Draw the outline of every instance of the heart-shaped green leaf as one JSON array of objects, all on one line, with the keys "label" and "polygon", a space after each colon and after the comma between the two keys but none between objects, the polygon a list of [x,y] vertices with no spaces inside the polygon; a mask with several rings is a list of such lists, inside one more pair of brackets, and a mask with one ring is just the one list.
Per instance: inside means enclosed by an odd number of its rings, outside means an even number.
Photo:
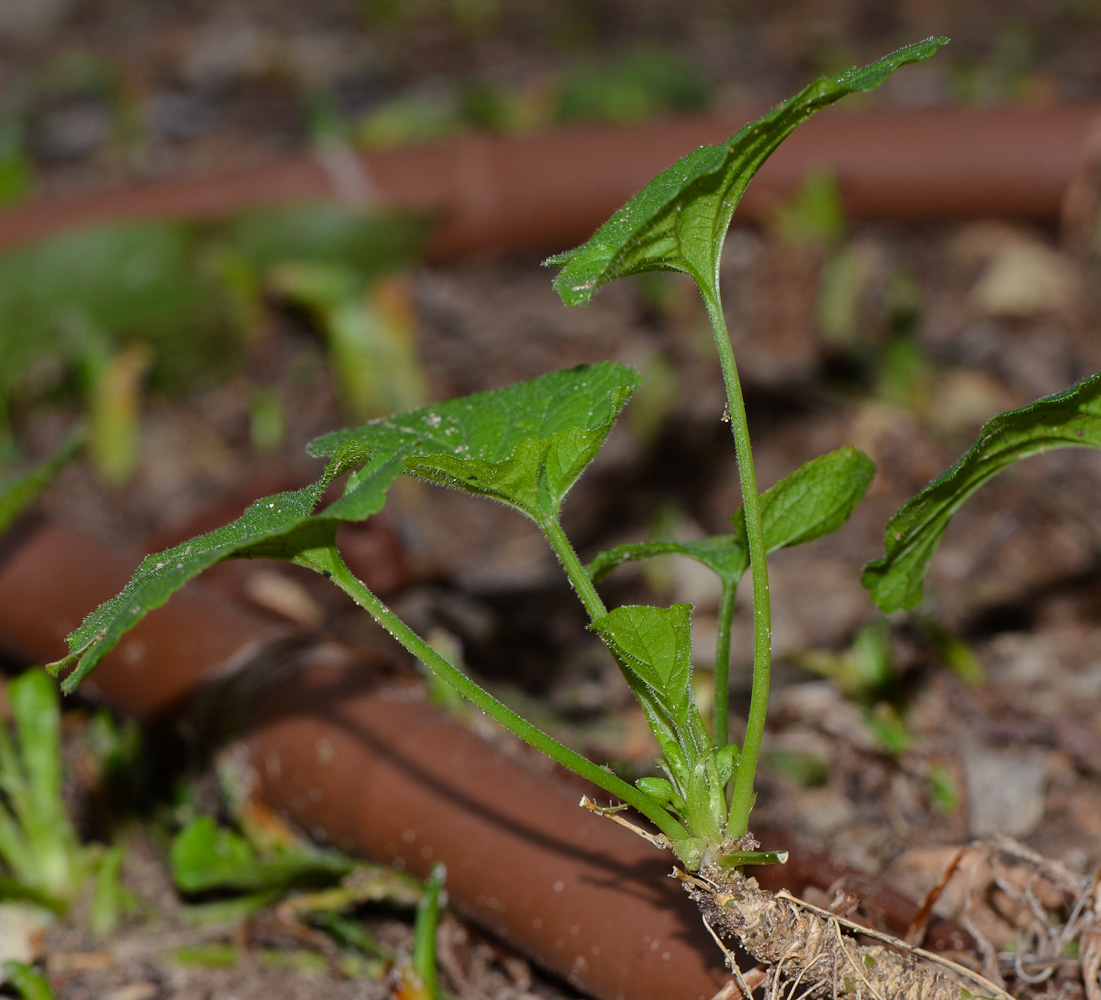
[{"label": "heart-shaped green leaf", "polygon": [[653,270],[678,270],[690,274],[705,292],[715,293],[718,259],[734,211],[752,176],[789,133],[818,110],[852,93],[874,89],[901,65],[929,58],[947,38],[931,38],[902,48],[865,67],[818,80],[759,119],[742,128],[726,142],[697,149],[660,174],[608,220],[583,246],[548,258],[546,264],[562,267],[554,286],[568,305],[585,304],[602,285],[618,277]]},{"label": "heart-shaped green leaf", "polygon": [[[639,374],[627,366],[603,363],[554,372],[526,382],[432,405],[323,436],[309,445],[312,455],[333,456],[343,447],[354,446],[379,459],[404,450],[408,473],[508,503],[542,524],[555,516],[564,496],[597,453],[619,413],[639,383]],[[356,476],[351,476],[349,488],[354,488]]]},{"label": "heart-shaped green leaf", "polygon": [[917,606],[923,597],[923,583],[930,561],[954,512],[982,485],[1006,467],[1023,458],[1056,449],[1071,447],[1101,448],[1101,373],[1071,388],[993,418],[982,427],[974,444],[953,466],[907,502],[888,523],[885,533],[885,556],[866,565],[861,581],[884,612]]}]

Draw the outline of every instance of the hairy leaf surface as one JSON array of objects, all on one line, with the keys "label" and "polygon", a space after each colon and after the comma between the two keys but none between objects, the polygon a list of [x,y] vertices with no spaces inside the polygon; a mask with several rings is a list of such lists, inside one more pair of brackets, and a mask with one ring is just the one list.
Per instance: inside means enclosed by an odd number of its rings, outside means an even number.
[{"label": "hairy leaf surface", "polygon": [[582,246],[549,258],[545,263],[563,268],[553,284],[568,305],[585,304],[601,286],[619,277],[651,270],[680,270],[693,276],[702,289],[713,290],[721,248],[734,211],[753,175],[787,135],[815,112],[851,93],[874,89],[899,66],[929,58],[946,39],[932,38],[903,48],[867,66],[816,81],[722,143],[696,149],[654,179],[616,213]]},{"label": "hairy leaf surface", "polygon": [[564,496],[597,453],[619,413],[639,383],[638,373],[624,365],[601,363],[551,373],[530,381],[432,405],[323,436],[308,447],[313,455],[330,456],[350,444],[377,458],[406,451],[406,472],[437,482],[500,500],[541,521],[555,514]]},{"label": "hairy leaf surface", "polygon": [[339,500],[317,516],[310,516],[328,485],[350,465],[362,463],[362,455],[350,447],[342,450],[319,481],[299,490],[272,495],[252,503],[237,521],[145,558],[123,591],[93,611],[69,637],[70,655],[48,666],[54,674],[76,662],[76,667],[62,683],[63,690],[71,693],[123,636],[151,610],[162,605],[186,583],[217,562],[237,558],[274,558],[299,561],[312,549],[334,546],[336,527],[342,520],[361,520],[382,508],[387,490],[402,470],[402,453],[372,463]]},{"label": "hairy leaf surface", "polygon": [[691,605],[676,604],[667,608],[645,605],[622,606],[594,621],[592,627],[606,642],[622,666],[648,717],[656,710],[663,725],[653,730],[658,738],[684,743],[678,736],[686,733],[691,705],[690,683],[691,673]]},{"label": "hairy leaf surface", "polygon": [[[846,521],[865,494],[874,476],[875,465],[863,452],[851,447],[845,447],[810,460],[768,489],[761,497],[761,517],[768,551],[814,541],[835,531]],[[745,538],[744,515],[740,510],[732,519],[737,536]]]},{"label": "hairy leaf surface", "polygon": [[907,502],[888,523],[885,533],[885,556],[866,565],[861,581],[884,612],[917,606],[922,599],[924,578],[931,560],[953,514],[979,487],[1011,464],[1029,456],[1066,447],[1101,447],[1101,373],[1071,388],[994,417],[982,427],[974,444],[954,465]]}]

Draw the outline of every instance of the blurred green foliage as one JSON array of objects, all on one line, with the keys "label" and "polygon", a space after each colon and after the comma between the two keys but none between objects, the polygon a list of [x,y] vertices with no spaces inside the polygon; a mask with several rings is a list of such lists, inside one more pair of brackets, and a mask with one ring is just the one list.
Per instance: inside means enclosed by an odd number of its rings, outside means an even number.
[{"label": "blurred green foliage", "polygon": [[582,63],[566,74],[561,84],[555,116],[561,122],[596,120],[624,123],[634,123],[663,114],[678,112],[700,112],[708,108],[711,98],[711,86],[698,68],[683,57],[667,49],[636,48],[614,57]]},{"label": "blurred green foliage", "polygon": [[[443,139],[471,131],[514,133],[551,125],[595,121],[630,124],[667,114],[703,112],[711,106],[714,88],[698,67],[672,50],[639,46],[608,57],[577,59],[555,78],[538,88],[518,91],[486,78],[473,77],[451,88],[401,94],[376,108],[345,130],[349,140],[362,147],[376,149]],[[334,124],[326,117],[329,132]]]},{"label": "blurred green foliage", "polygon": [[[312,268],[339,275],[347,297],[369,311],[371,291],[384,276],[414,263],[432,222],[422,215],[367,215],[329,204],[304,204],[248,213],[211,228],[176,222],[137,222],[94,227],[64,234],[0,255],[0,451],[10,459],[18,453],[15,427],[29,408],[42,402],[79,400],[89,415],[89,450],[103,479],[117,485],[126,482],[135,469],[140,449],[140,409],[146,391],[174,395],[224,380],[242,368],[266,311],[266,295],[281,291],[272,277],[287,267]],[[354,376],[382,385],[411,385],[419,373],[410,330],[405,330],[402,350],[362,352],[347,360],[324,328],[340,382]],[[277,410],[267,398],[255,412],[257,442],[270,449],[281,434]],[[392,331],[398,324],[375,302],[375,325]],[[361,363],[375,368],[348,376],[344,370]]]}]

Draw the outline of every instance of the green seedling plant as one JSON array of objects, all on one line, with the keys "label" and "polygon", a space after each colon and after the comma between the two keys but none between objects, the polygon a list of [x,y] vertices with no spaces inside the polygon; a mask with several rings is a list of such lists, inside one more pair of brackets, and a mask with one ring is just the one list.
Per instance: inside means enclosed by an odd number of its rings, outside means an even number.
[{"label": "green seedling plant", "polygon": [[[225,926],[228,933],[245,918],[261,910],[273,908],[280,921],[298,922],[324,931],[340,948],[340,965],[346,975],[381,980],[388,972],[410,988],[409,998],[435,998],[435,944],[441,901],[443,870],[439,865],[424,883],[407,873],[306,841],[262,805],[241,794],[240,781],[233,766],[220,769],[231,824],[220,824],[210,815],[193,816],[173,837],[168,855],[175,884],[190,902],[183,913],[188,923]],[[405,962],[372,934],[360,918],[360,909],[378,906],[416,911],[412,960]],[[187,954],[186,960],[235,964],[238,957],[235,945],[218,945],[212,950]]]},{"label": "green seedling plant", "polygon": [[[847,94],[875,88],[899,66],[931,56],[938,39],[907,47],[865,68],[818,81],[718,146],[702,147],[656,178],[579,248],[547,261],[562,268],[554,284],[568,305],[583,305],[603,285],[618,277],[656,270],[684,271],[697,282],[710,317],[728,396],[728,411],[743,488],[742,510],[733,513],[731,533],[680,549],[716,571],[724,586],[714,717],[708,726],[691,696],[691,609],[688,605],[606,607],[594,581],[623,561],[656,555],[661,546],[614,549],[585,566],[560,526],[560,510],[567,493],[596,455],[639,382],[638,374],[624,365],[603,363],[555,372],[527,382],[436,404],[323,436],[310,444],[309,452],[330,462],[317,484],[257,501],[235,523],[145,560],[124,592],[97,609],[70,638],[71,654],[52,669],[74,668],[62,685],[71,691],[135,622],[205,568],[227,558],[279,558],[311,567],[349,593],[412,653],[498,722],[650,820],[684,866],[692,870],[721,858],[731,865],[780,860],[776,852],[741,851],[733,845],[746,836],[766,707],[771,659],[766,552],[812,540],[840,526],[859,500],[871,479],[871,462],[852,448],[811,461],[761,495],[757,487],[740,384],[723,314],[717,271],[723,243],[736,204],[760,164],[801,121]],[[543,533],[589,616],[592,628],[609,647],[656,734],[663,777],[630,784],[540,731],[452,666],[365,587],[345,566],[334,543],[340,522],[367,518],[381,509],[394,478],[403,473],[497,500],[527,515]],[[729,629],[738,579],[752,565],[755,628],[753,700],[743,743],[730,742],[727,715]],[[322,493],[338,478],[347,476],[342,497],[317,510]]]},{"label": "green seedling plant", "polygon": [[193,901],[184,913],[191,923],[234,925],[251,914],[274,906],[281,919],[297,921],[324,931],[339,945],[348,966],[379,978],[396,957],[355,916],[362,906],[380,905],[411,909],[419,906],[426,892],[432,891],[431,880],[426,886],[406,873],[351,857],[332,849],[320,847],[292,835],[285,826],[248,820],[244,812],[239,819],[240,832],[220,825],[210,816],[201,815],[188,822],[171,841],[170,862],[176,887]]},{"label": "green seedling plant", "polygon": [[86,924],[98,936],[113,931],[126,898],[120,884],[121,848],[82,843],[63,797],[60,708],[57,688],[38,670],[30,670],[10,681],[6,688],[12,716],[12,729],[0,724],[0,898],[28,903],[58,914],[66,914],[79,897],[87,893]]},{"label": "green seedling plant", "polygon": [[0,892],[9,897],[25,898],[59,912],[65,909],[81,886],[89,864],[63,800],[58,696],[54,684],[43,684],[40,671],[30,671],[11,681],[7,687],[13,720],[12,729],[0,725],[0,789],[4,795],[0,807],[0,856],[6,873],[0,877]]},{"label": "green seedling plant", "polygon": [[[715,931],[739,937],[750,952],[811,986],[831,983],[836,994],[941,997],[1006,996],[998,987],[965,972],[966,988],[937,969],[909,971],[895,951],[850,941],[822,927],[823,916],[763,892],[742,871],[745,865],[783,861],[782,850],[760,850],[748,830],[770,684],[771,630],[767,557],[772,550],[812,541],[838,528],[858,504],[874,475],[871,460],[846,447],[808,462],[762,492],[758,487],[742,391],[719,290],[719,264],[725,236],[737,203],[758,168],[790,132],[814,113],[848,94],[873,90],[900,66],[929,58],[945,40],[933,38],[901,49],[865,67],[819,80],[718,145],[701,147],[664,171],[598,229],[586,244],[547,261],[560,269],[554,285],[567,305],[584,305],[606,283],[623,276],[663,270],[686,272],[698,286],[710,320],[727,398],[726,413],[741,481],[741,508],[732,511],[730,532],[700,541],[635,543],[599,553],[586,566],[561,527],[560,512],[568,492],[597,454],[641,380],[634,369],[601,362],[549,373],[526,382],[434,404],[324,435],[311,443],[309,453],[328,462],[317,483],[256,501],[235,522],[145,559],[123,591],[91,613],[69,639],[70,653],[50,666],[67,692],[75,689],[126,631],[204,569],[226,559],[273,558],[311,568],[346,592],[428,669],[510,731],[622,803],[597,810],[611,815],[629,807],[654,825],[650,840],[674,853],[690,893]],[[660,772],[631,784],[537,728],[467,676],[407,625],[348,569],[335,545],[338,526],[377,514],[399,475],[408,475],[498,501],[524,514],[539,529],[639,703],[656,740]],[[916,606],[928,564],[952,514],[984,481],[1016,460],[1052,447],[1101,445],[1101,375],[1075,388],[991,420],[962,460],[904,507],[887,526],[885,557],[867,566],[863,580],[884,611]],[[603,577],[625,562],[671,554],[695,559],[718,575],[722,588],[712,718],[705,720],[693,697],[691,606],[606,605],[597,587]],[[754,635],[751,701],[740,744],[731,739],[728,698],[731,623],[738,582],[751,569]],[[344,490],[336,499],[322,499],[341,478]]]},{"label": "green seedling plant", "polygon": [[447,870],[442,864],[436,863],[425,884],[425,890],[417,905],[412,953],[407,964],[398,970],[398,982],[394,992],[395,1000],[437,1000],[441,995],[438,984],[437,967],[437,936],[441,907],[445,901],[443,888]]}]

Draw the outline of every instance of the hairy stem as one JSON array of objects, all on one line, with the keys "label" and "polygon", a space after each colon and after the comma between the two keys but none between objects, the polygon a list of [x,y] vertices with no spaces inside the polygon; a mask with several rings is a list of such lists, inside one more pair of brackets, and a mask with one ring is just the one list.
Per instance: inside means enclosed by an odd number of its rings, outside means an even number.
[{"label": "hairy stem", "polygon": [[734,355],[717,288],[717,279],[714,290],[704,290],[704,297],[713,331],[726,389],[731,430],[734,441],[741,485],[749,554],[752,571],[754,640],[753,674],[750,706],[745,737],[735,781],[726,836],[737,839],[747,833],[749,816],[754,800],[754,779],[762,742],[769,690],[771,663],[771,618],[765,541],[761,519],[759,497],[743,395]]},{"label": "hairy stem", "polygon": [[312,550],[296,560],[326,575],[361,606],[409,652],[481,710],[521,739],[606,792],[622,800],[653,822],[673,842],[687,838],[686,830],[655,801],[633,786],[569,748],[518,715],[460,671],[430,646],[393,612],[350,571],[334,548],[325,547]]},{"label": "hairy stem", "polygon": [[606,608],[592,581],[556,518],[549,518],[544,522],[539,522],[539,526],[550,544],[591,619],[595,621],[606,614]]},{"label": "hairy stem", "polygon": [[714,668],[713,740],[715,748],[720,748],[729,743],[729,677],[732,619],[735,607],[736,585],[724,578],[718,613],[718,624]]}]

